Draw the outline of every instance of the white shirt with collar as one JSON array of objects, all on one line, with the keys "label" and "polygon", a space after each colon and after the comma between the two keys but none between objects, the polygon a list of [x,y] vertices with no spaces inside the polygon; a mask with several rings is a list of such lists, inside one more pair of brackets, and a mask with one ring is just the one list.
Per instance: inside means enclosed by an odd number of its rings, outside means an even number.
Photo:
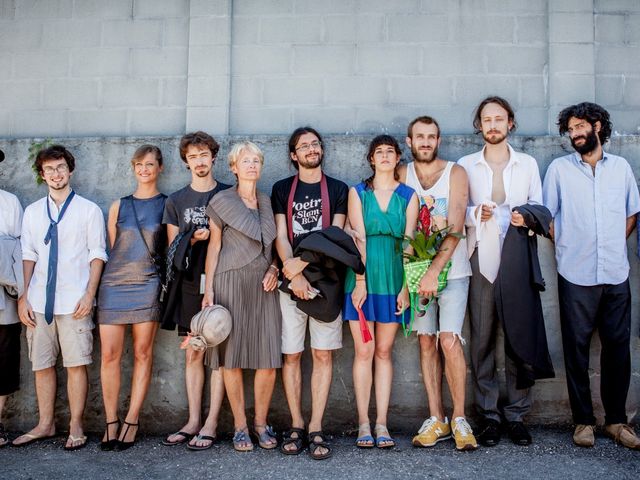
[{"label": "white shirt with collar", "polygon": [[[542,192],[540,174],[537,162],[534,158],[527,154],[516,151],[507,143],[510,156],[509,161],[503,172],[503,179],[505,194],[505,202],[497,207],[494,212],[500,231],[500,237],[502,242],[510,224],[511,210],[516,207],[527,203],[536,204],[542,204]],[[463,157],[457,161],[466,171],[468,176],[470,193],[465,222],[467,229],[467,243],[469,256],[471,256],[477,244],[476,230],[477,225],[474,213],[477,206],[492,201],[493,172],[486,160],[484,155],[485,148],[475,153]]]},{"label": "white shirt with collar", "polygon": [[[58,225],[58,255],[56,293],[54,309],[54,314],[61,315],[73,313],[77,303],[85,292],[89,279],[90,263],[94,258],[107,262],[104,214],[96,204],[76,194],[70,203],[62,219]],[[50,224],[46,204],[48,200],[51,215],[54,220],[58,218],[59,210],[54,201],[48,195],[25,208],[23,220],[21,240],[23,260],[35,261],[34,271],[29,286],[28,299],[34,311],[38,313],[45,313],[46,289],[50,243],[45,246],[44,239]]]}]

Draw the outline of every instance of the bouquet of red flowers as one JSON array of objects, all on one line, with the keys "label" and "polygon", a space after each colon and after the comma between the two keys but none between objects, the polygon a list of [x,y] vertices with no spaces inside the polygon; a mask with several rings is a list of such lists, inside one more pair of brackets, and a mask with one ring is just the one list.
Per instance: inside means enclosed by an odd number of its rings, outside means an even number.
[{"label": "bouquet of red flowers", "polygon": [[[405,337],[410,335],[415,312],[425,312],[433,301],[433,296],[425,306],[420,306],[418,290],[420,281],[430,266],[434,258],[441,249],[442,243],[447,235],[453,235],[464,239],[462,234],[451,232],[453,225],[445,225],[442,229],[432,224],[431,214],[428,205],[422,205],[419,212],[417,230],[413,239],[408,237],[404,239],[413,247],[414,254],[404,253],[405,260],[404,269],[405,283],[409,290],[411,305],[411,318],[409,326],[402,324]],[[449,260],[438,276],[438,293],[446,287],[448,272],[451,265]]]}]

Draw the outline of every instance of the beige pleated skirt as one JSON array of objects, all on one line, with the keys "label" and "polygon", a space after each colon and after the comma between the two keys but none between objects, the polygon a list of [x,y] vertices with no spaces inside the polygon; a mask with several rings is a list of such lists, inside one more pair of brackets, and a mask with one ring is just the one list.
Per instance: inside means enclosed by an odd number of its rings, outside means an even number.
[{"label": "beige pleated skirt", "polygon": [[261,254],[249,264],[239,269],[216,274],[214,278],[214,303],[224,306],[230,311],[232,318],[232,328],[229,337],[217,347],[209,349],[205,358],[205,364],[214,369],[221,367],[229,368],[258,369],[280,368],[282,363],[281,348],[281,331],[282,319],[277,290],[265,292],[261,282],[270,264]]}]

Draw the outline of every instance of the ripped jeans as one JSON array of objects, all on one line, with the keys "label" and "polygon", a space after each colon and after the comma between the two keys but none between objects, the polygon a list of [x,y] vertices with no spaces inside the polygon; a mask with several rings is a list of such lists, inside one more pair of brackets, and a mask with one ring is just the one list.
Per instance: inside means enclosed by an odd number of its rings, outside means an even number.
[{"label": "ripped jeans", "polygon": [[[425,312],[416,313],[412,330],[417,332],[418,335],[435,335],[439,337],[441,332],[449,332],[458,337],[464,346],[465,341],[461,335],[462,328],[464,323],[470,279],[469,277],[457,278],[459,279],[448,280],[447,286],[438,295]],[[420,297],[420,301],[423,306],[429,301],[425,298]]]}]

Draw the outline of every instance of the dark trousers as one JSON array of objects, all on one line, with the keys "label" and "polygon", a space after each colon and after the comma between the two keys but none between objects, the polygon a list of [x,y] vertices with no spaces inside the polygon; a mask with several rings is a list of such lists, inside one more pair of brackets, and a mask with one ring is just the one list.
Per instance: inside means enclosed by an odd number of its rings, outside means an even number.
[{"label": "dark trousers", "polygon": [[[500,387],[496,367],[496,350],[503,347],[497,343],[498,328],[501,328],[494,297],[494,285],[487,280],[479,271],[478,252],[476,248],[471,258],[472,276],[470,282],[469,298],[470,338],[470,356],[474,395],[474,405],[477,413],[485,419],[500,421],[499,399]],[[523,421],[523,417],[529,412],[532,404],[532,394],[531,389],[517,389],[517,368],[515,362],[505,354],[506,397],[501,411],[508,422]]]},{"label": "dark trousers", "polygon": [[602,346],[601,355],[601,397],[605,413],[605,424],[627,423],[625,407],[630,381],[630,342],[631,300],[629,280],[617,285],[582,286],[571,283],[558,274],[558,286],[562,335],[567,384],[573,420],[576,424],[595,425],[596,421],[593,412],[589,374],[589,357],[592,334],[598,329]]}]

